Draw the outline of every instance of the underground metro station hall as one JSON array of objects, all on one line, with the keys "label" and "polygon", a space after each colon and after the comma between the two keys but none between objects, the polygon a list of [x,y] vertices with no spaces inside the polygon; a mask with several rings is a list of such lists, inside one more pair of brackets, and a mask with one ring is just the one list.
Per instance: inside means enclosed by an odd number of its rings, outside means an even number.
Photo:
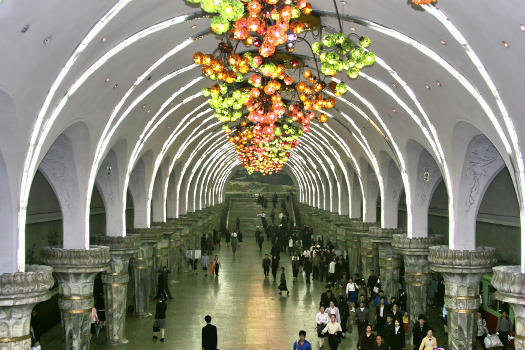
[{"label": "underground metro station hall", "polygon": [[474,349],[525,350],[525,7],[521,1],[387,0],[0,0],[0,327],[0,350],[146,350],[151,349],[210,350],[469,350]]}]

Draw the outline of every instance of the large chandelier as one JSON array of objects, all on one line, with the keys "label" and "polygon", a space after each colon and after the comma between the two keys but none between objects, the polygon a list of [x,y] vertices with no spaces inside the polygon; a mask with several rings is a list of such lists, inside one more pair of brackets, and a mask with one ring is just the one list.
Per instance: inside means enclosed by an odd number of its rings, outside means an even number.
[{"label": "large chandelier", "polygon": [[[344,70],[351,79],[357,78],[361,69],[374,63],[375,57],[367,48],[371,40],[363,36],[356,41],[352,40],[352,35],[344,34],[335,2],[340,31],[323,28],[318,17],[311,14],[313,6],[305,0],[185,0],[192,3],[199,3],[203,11],[213,14],[210,22],[211,30],[222,38],[217,47],[212,53],[195,52],[193,62],[201,66],[202,74],[214,81],[214,85],[201,91],[207,98],[229,141],[234,145],[240,163],[249,173],[258,172],[265,174],[279,173],[286,163],[292,149],[300,144],[300,137],[310,131],[310,122],[324,123],[329,119],[323,111],[334,107],[337,101],[328,92],[340,97],[348,90],[345,83],[325,82],[324,80]],[[308,69],[303,56],[293,54],[298,41],[305,42],[311,50],[316,70]],[[311,45],[307,38],[307,32],[316,30],[320,32],[322,40]]]}]

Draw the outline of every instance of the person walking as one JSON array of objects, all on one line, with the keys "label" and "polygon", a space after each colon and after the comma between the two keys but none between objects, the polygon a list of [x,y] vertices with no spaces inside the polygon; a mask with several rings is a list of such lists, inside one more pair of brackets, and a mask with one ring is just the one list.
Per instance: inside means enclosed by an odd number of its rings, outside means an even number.
[{"label": "person walking", "polygon": [[279,258],[276,256],[272,256],[271,267],[272,271],[272,275],[275,282],[277,274],[277,273],[279,265]]},{"label": "person walking", "polygon": [[365,330],[367,325],[368,325],[370,320],[369,309],[365,307],[365,303],[361,302],[359,307],[356,311],[356,319],[358,327],[358,334],[361,334]]},{"label": "person walking", "polygon": [[477,324],[476,333],[477,339],[480,343],[481,344],[481,348],[484,350],[486,349],[484,342],[485,337],[489,334],[485,319],[484,319],[483,315],[479,310],[477,313]]},{"label": "person walking", "polygon": [[418,322],[414,323],[414,325],[412,331],[414,350],[418,350],[423,339],[427,334],[428,330],[430,330],[429,326],[426,324],[426,320],[424,314],[420,314],[418,318]]},{"label": "person walking", "polygon": [[259,234],[259,236],[257,238],[257,243],[259,247],[260,252],[262,252],[263,242],[264,242],[264,238],[263,234]]},{"label": "person walking", "polygon": [[329,263],[328,268],[328,282],[333,285],[334,285],[336,281],[335,272],[336,263],[335,258]]},{"label": "person walking", "polygon": [[324,306],[320,306],[319,311],[316,315],[315,319],[317,332],[318,335],[319,347],[322,348],[324,347],[324,340],[325,336],[322,332],[326,326],[330,321],[330,319],[328,315],[325,310]]},{"label": "person walking", "polygon": [[405,330],[402,323],[399,322],[399,320],[395,320],[394,323],[394,330],[392,335],[391,333],[390,344],[390,349],[393,350],[401,350],[405,348]]},{"label": "person walking", "polygon": [[291,262],[292,268],[293,281],[294,283],[297,279],[298,273],[299,273],[300,261],[299,256],[296,254],[295,253],[292,257],[292,264]]},{"label": "person walking", "polygon": [[437,339],[433,336],[432,331],[432,330],[428,329],[427,334],[422,340],[419,347],[419,350],[433,350],[438,347],[437,346]]},{"label": "person walking", "polygon": [[267,278],[268,277],[271,263],[271,260],[268,254],[265,254],[265,256],[262,261],[262,265],[265,278]]},{"label": "person walking", "polygon": [[208,276],[207,275],[207,271],[210,260],[210,259],[207,252],[205,251],[203,251],[203,253],[201,257],[202,270],[204,271],[204,277]]},{"label": "person walking", "polygon": [[383,337],[380,335],[376,335],[376,337],[374,345],[372,349],[373,350],[388,350],[389,348],[389,347],[384,341]]},{"label": "person walking", "polygon": [[308,286],[311,282],[310,281],[310,276],[312,272],[312,264],[311,259],[307,257],[304,261],[303,268],[305,275],[306,279],[306,283]]},{"label": "person walking", "polygon": [[320,265],[320,255],[318,251],[314,250],[312,254],[313,255],[312,260],[312,271],[313,275],[312,276],[313,280],[315,280],[319,279]]},{"label": "person walking", "polygon": [[335,303],[334,301],[330,301],[329,307],[326,310],[326,312],[330,315],[334,315],[336,316],[336,320],[339,324],[341,321],[341,319],[339,309],[336,305],[335,307]]},{"label": "person walking", "polygon": [[372,327],[371,325],[367,325],[363,333],[360,334],[358,342],[357,347],[358,350],[371,350],[375,346],[376,336],[372,331]]},{"label": "person walking", "polygon": [[388,308],[385,304],[385,298],[381,296],[380,300],[380,304],[376,306],[376,328],[378,333],[381,334],[383,325],[385,324]]},{"label": "person walking", "polygon": [[282,295],[282,292],[285,291],[287,292],[287,297],[290,293],[287,287],[287,285],[285,273],[285,268],[283,267],[281,267],[280,283],[278,288],[279,290],[279,294]]},{"label": "person walking", "polygon": [[217,350],[218,339],[216,326],[212,325],[211,322],[212,319],[210,315],[206,315],[204,319],[206,324],[202,329],[202,350]]},{"label": "person walking", "polygon": [[302,330],[300,331],[299,332],[299,340],[296,340],[293,346],[293,350],[312,350],[311,344],[305,339],[306,337],[306,331]]},{"label": "person walking", "polygon": [[238,239],[237,232],[233,232],[231,235],[231,246],[233,254],[233,256],[235,256],[237,248],[238,243]]},{"label": "person walking", "polygon": [[155,313],[155,318],[153,328],[153,339],[157,341],[159,333],[160,331],[160,341],[163,342],[165,341],[165,332],[166,316],[167,306],[166,299],[163,294],[156,304]]},{"label": "person walking", "polygon": [[[348,328],[347,326],[350,315],[350,309],[347,302],[347,299],[345,294],[341,294],[338,298],[338,306],[341,319],[342,336],[344,338]],[[350,331],[351,333],[351,328]]]},{"label": "person walking", "polygon": [[511,325],[510,324],[510,320],[509,322],[507,311],[503,311],[500,318],[498,320],[496,330],[498,333],[498,337],[500,338],[501,342],[503,345],[503,349],[506,349],[508,341],[508,337],[510,330]]},{"label": "person walking", "polygon": [[355,312],[355,304],[357,300],[357,293],[358,287],[357,285],[351,277],[350,279],[346,286],[346,293],[348,298],[348,302],[350,303],[352,312]]},{"label": "person walking", "polygon": [[322,334],[328,334],[328,339],[330,350],[337,350],[338,346],[340,342],[340,337],[342,333],[342,329],[341,328],[340,323],[337,322],[335,314],[331,314],[333,315],[330,315],[330,321],[325,327],[322,332]]},{"label": "person walking", "polygon": [[216,277],[218,278],[219,277],[219,273],[220,263],[218,255],[215,255],[213,262],[213,264],[215,276]]}]

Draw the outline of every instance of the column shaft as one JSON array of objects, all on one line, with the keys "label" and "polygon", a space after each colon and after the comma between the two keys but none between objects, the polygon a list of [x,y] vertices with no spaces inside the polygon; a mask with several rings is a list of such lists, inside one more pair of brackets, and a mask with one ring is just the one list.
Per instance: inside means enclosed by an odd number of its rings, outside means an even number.
[{"label": "column shaft", "polygon": [[445,305],[447,312],[449,335],[449,350],[471,350],[475,343],[476,313],[480,305],[479,290],[479,284],[483,273],[489,272],[496,261],[495,254],[495,248],[483,247],[469,251],[450,250],[447,246],[435,246],[429,248],[429,261],[433,271],[441,273],[445,281]]},{"label": "column shaft", "polygon": [[144,243],[138,249],[137,257],[133,259],[132,267],[135,293],[134,298],[134,316],[139,317],[148,317],[152,315],[149,312],[149,300],[151,284],[152,264],[152,249],[148,244]]},{"label": "column shaft", "polygon": [[94,279],[97,273],[105,271],[110,258],[109,248],[102,246],[91,246],[89,250],[79,250],[56,248],[43,248],[42,253],[43,262],[52,266],[59,283],[59,307],[61,314],[62,336],[63,350],[89,350],[89,337],[91,318],[91,310],[94,304],[93,295]]}]

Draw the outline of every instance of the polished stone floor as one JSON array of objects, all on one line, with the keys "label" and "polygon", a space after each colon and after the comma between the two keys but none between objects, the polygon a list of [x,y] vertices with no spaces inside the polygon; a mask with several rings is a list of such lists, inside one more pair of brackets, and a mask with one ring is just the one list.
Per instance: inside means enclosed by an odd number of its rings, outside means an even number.
[{"label": "polished stone floor", "polygon": [[[276,285],[271,277],[265,280],[260,262],[265,251],[269,251],[270,247],[268,243],[264,242],[263,253],[259,253],[254,237],[246,237],[234,258],[230,249],[224,244],[217,252],[222,263],[219,279],[205,278],[200,270],[198,274],[187,273],[177,276],[177,282],[169,286],[174,297],[168,304],[166,343],[153,342],[151,332],[153,319],[127,318],[127,336],[130,344],[117,347],[122,350],[135,349],[201,349],[201,329],[204,325],[204,316],[208,314],[213,317],[212,323],[218,327],[220,349],[258,350],[269,349],[290,349],[300,329],[307,330],[307,337],[313,343],[317,343],[317,337],[314,331],[314,320],[324,283],[314,281],[309,288],[302,277],[292,284],[290,260],[287,255],[283,255],[281,261],[287,272],[290,296],[279,296]],[[42,337],[43,349],[61,349],[60,328],[56,327]],[[95,339],[91,349],[101,349],[116,348],[103,345],[104,334],[100,333],[100,339]],[[356,340],[350,335],[342,342],[341,349],[353,348]]]},{"label": "polished stone floor", "polygon": [[[129,344],[116,347],[123,350],[134,349],[175,349],[196,350],[201,348],[201,329],[204,325],[204,316],[208,314],[213,317],[213,322],[218,328],[220,350],[265,350],[290,349],[297,336],[299,330],[304,329],[314,349],[318,349],[317,337],[314,328],[314,321],[324,283],[315,281],[308,287],[302,276],[293,284],[291,276],[291,265],[288,255],[281,255],[281,263],[286,269],[290,296],[279,296],[277,286],[272,277],[265,279],[262,271],[261,260],[264,253],[270,249],[269,243],[264,243],[263,253],[259,252],[252,233],[241,243],[236,256],[232,255],[231,249],[224,244],[221,249],[216,251],[222,263],[219,279],[204,277],[204,272],[180,274],[170,288],[174,298],[168,304],[166,343],[152,341],[152,319],[127,318],[127,335]],[[42,337],[43,350],[61,349],[60,330],[58,326]],[[338,349],[355,349],[357,340],[356,328],[343,341]],[[92,343],[91,349],[116,349],[104,344],[105,335],[103,331]],[[151,312],[154,313],[154,305],[152,301]]]}]

